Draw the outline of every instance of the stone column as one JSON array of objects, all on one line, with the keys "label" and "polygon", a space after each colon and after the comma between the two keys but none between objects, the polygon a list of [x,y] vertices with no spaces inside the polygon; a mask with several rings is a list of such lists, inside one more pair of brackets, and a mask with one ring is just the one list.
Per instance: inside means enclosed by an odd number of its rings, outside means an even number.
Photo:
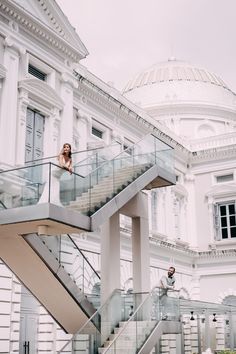
[{"label": "stone column", "polygon": [[210,244],[214,244],[215,243],[215,239],[214,235],[215,231],[214,220],[214,204],[213,206],[214,199],[212,197],[208,197],[208,216],[210,231]]},{"label": "stone column", "polygon": [[[18,88],[19,59],[21,54],[25,52],[19,46],[15,44],[11,38],[7,37],[4,43],[5,47],[4,54],[4,65],[7,71],[6,77],[4,83],[2,91],[2,97],[0,110],[1,122],[1,128],[0,151],[0,160],[4,163],[11,165],[15,164],[16,157],[15,148],[16,135],[17,123],[17,110]],[[7,155],[6,152],[6,147],[7,149]]]},{"label": "stone column", "polygon": [[[2,105],[2,93],[4,80],[6,76],[6,70],[4,66],[0,63],[0,108]],[[0,111],[0,142],[3,138],[4,133],[5,134],[2,127],[2,121],[4,117],[3,116],[1,113],[1,108]],[[1,41],[0,44],[0,50],[2,49],[1,46]]]},{"label": "stone column", "polygon": [[61,147],[65,142],[72,144],[73,142],[73,89],[78,88],[78,84],[71,74],[67,73],[63,73],[61,76],[61,97],[65,104],[62,112],[60,132],[60,143]]}]

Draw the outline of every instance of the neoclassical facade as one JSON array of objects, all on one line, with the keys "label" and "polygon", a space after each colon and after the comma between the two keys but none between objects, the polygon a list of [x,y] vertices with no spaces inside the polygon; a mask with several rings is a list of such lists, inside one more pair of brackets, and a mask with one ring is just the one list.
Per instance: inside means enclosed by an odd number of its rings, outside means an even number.
[{"label": "neoclassical facade", "polygon": [[[87,49],[54,0],[0,0],[0,169],[5,170],[21,166],[38,159],[56,156],[64,142],[72,143],[73,152],[83,151],[85,157],[87,150],[115,144],[118,152],[134,144],[147,134],[152,133],[174,149],[176,184],[171,187],[164,187],[145,192],[148,203],[150,262],[150,289],[156,285],[171,264],[176,267],[176,282],[182,296],[189,299],[223,303],[235,303],[236,296],[235,275],[236,205],[236,95],[220,78],[206,70],[172,58],[146,70],[130,80],[122,93],[97,78],[80,63],[88,54]],[[59,342],[65,334],[48,313],[26,289],[2,261],[0,267],[0,353],[23,352],[23,342],[32,341],[33,351],[40,353],[55,353]],[[131,219],[121,214],[120,219],[121,249],[120,287],[127,291],[133,288]],[[101,228],[92,233],[84,232],[77,235],[79,246],[97,271],[101,270]],[[10,195],[0,186],[0,208],[8,206]],[[75,154],[72,162],[76,163],[79,155]]]}]

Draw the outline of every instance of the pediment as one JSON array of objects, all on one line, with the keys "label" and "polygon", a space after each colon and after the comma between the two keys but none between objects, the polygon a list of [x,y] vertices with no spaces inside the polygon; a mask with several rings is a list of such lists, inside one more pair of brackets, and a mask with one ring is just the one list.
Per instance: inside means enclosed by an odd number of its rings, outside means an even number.
[{"label": "pediment", "polygon": [[59,37],[76,50],[80,59],[88,55],[88,51],[73,27],[70,23],[68,19],[58,5],[55,0],[13,0],[14,4],[22,11],[27,15],[29,15],[37,22],[38,22],[46,28],[44,29],[49,29],[53,31],[55,35]]},{"label": "pediment", "polygon": [[55,107],[61,110],[63,108],[64,104],[63,100],[61,98],[53,88],[51,87],[46,83],[40,80],[36,79],[24,79],[19,82],[18,87],[24,89],[28,92],[28,96],[32,98],[32,99],[36,99],[42,101],[44,104],[49,105],[52,107]]}]

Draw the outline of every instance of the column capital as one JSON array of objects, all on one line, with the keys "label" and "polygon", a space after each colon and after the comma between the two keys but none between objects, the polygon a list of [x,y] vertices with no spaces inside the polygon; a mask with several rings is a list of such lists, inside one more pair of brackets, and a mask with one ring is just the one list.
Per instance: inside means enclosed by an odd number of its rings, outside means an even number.
[{"label": "column capital", "polygon": [[15,41],[11,36],[7,36],[9,37],[6,37],[3,43],[5,47],[5,48],[9,48],[12,49],[17,52],[18,55],[21,56],[25,54],[26,54],[26,49]]},{"label": "column capital", "polygon": [[65,83],[69,85],[73,89],[77,89],[78,87],[78,81],[73,77],[74,76],[70,73],[65,72],[61,74],[60,81],[63,83]]},{"label": "column capital", "polygon": [[195,181],[195,175],[194,175],[191,173],[187,173],[184,177],[184,178],[186,182],[190,182],[194,183]]}]

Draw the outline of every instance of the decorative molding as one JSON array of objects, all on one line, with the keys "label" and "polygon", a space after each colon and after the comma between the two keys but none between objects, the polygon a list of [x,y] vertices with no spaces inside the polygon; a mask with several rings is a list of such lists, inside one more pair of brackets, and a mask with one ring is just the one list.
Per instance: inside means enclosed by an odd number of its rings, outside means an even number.
[{"label": "decorative molding", "polygon": [[[182,145],[176,140],[166,133],[164,131],[166,128],[156,121],[154,126],[151,122],[152,118],[147,115],[143,110],[137,109],[139,111],[137,114],[133,107],[131,108],[132,103],[125,99],[121,94],[117,93],[116,97],[114,97],[107,91],[101,88],[85,77],[80,74],[76,72],[75,73],[79,81],[79,88],[80,92],[90,98],[92,102],[99,103],[103,107],[116,114],[116,117],[128,120],[132,120],[139,123],[145,130],[154,133],[158,137],[165,143],[178,150],[179,150],[187,155],[191,153]],[[160,124],[160,128],[156,127]],[[125,103],[121,102],[125,100]],[[170,131],[168,133],[172,134]]]},{"label": "decorative molding", "polygon": [[219,185],[215,185],[210,188],[205,194],[208,199],[208,203],[213,202],[214,202],[216,198],[231,197],[231,198],[236,195],[236,183],[226,183],[228,184]]},{"label": "decorative molding", "polygon": [[22,88],[28,92],[28,97],[32,99],[35,99],[39,101],[44,105],[48,107],[49,105],[52,109],[53,108],[55,107],[62,111],[64,104],[64,103],[61,98],[53,88],[52,88],[46,83],[40,80],[31,78],[33,79],[25,79],[20,81],[18,85],[21,90]]},{"label": "decorative molding", "polygon": [[70,73],[62,73],[61,75],[60,80],[62,83],[66,83],[70,85],[73,89],[77,89],[78,87],[78,82],[75,78],[75,77],[69,74]]},{"label": "decorative molding", "polygon": [[3,42],[3,45],[6,47],[8,47],[15,50],[19,55],[20,56],[24,55],[25,53],[26,55],[26,49],[22,46],[17,43],[12,37],[8,36],[8,38],[7,36]]},{"label": "decorative molding", "polygon": [[236,298],[236,290],[234,290],[231,288],[226,291],[220,293],[217,301],[218,303],[222,304],[224,299],[230,296],[235,296]]},{"label": "decorative molding", "polygon": [[[0,0],[0,12],[6,15],[19,26],[19,33],[21,27],[27,30],[45,43],[46,43],[55,49],[63,53],[63,55],[69,57],[72,61],[79,62],[79,60],[85,57],[88,53],[85,47],[82,48],[82,42],[80,48],[76,48],[67,40],[57,32],[44,24],[38,19],[27,12],[21,7],[16,3],[11,2],[7,0]],[[46,1],[37,0],[42,2],[42,6],[46,5]]]}]

